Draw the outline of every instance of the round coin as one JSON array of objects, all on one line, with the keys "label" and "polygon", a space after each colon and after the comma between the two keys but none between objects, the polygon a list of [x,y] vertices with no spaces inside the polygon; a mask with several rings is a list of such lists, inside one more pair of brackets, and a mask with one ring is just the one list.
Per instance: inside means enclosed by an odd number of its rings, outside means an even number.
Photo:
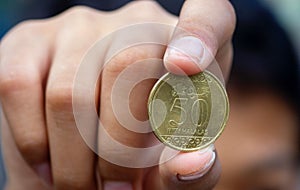
[{"label": "round coin", "polygon": [[161,78],[154,86],[150,94],[148,101],[148,108],[149,120],[154,133],[159,140],[168,146],[181,151],[193,151],[207,147],[215,141],[220,135],[224,128],[228,118],[229,108],[228,98],[225,89],[222,84],[214,75],[207,71],[195,75],[189,76],[181,76],[168,73]]}]

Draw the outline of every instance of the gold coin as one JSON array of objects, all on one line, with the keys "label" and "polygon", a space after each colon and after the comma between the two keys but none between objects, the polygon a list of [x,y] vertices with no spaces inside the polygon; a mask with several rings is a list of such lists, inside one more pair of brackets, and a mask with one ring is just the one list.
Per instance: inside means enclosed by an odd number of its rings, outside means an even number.
[{"label": "gold coin", "polygon": [[149,120],[154,133],[159,140],[170,147],[182,151],[192,151],[204,148],[210,145],[219,137],[225,126],[229,112],[229,106],[227,94],[225,89],[219,80],[214,75],[207,71],[191,76],[181,76],[168,73],[161,78],[154,86],[150,94],[148,101],[148,108]]}]

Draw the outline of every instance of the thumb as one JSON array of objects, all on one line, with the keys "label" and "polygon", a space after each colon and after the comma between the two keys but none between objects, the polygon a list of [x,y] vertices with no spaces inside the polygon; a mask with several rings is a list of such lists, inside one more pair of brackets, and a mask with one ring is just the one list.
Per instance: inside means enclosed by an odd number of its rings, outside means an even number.
[{"label": "thumb", "polygon": [[[215,57],[219,49],[230,40],[234,31],[236,19],[234,9],[228,0],[187,0],[184,4],[180,14],[179,20],[173,35],[166,51],[164,58],[165,67],[171,72],[179,74],[184,74],[192,75],[205,70]],[[229,62],[224,64],[230,64]],[[225,68],[222,65],[221,68]]]}]

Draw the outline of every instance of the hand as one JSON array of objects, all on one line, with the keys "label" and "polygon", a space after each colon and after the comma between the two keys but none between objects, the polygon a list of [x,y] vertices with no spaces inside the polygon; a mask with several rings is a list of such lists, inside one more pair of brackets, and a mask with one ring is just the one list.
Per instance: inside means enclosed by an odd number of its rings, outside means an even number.
[{"label": "hand", "polygon": [[[47,189],[52,187],[51,171],[54,185],[56,189],[132,189],[204,189],[212,189],[220,174],[220,165],[214,151],[210,148],[203,152],[181,153],[172,159],[162,164],[150,168],[138,169],[128,168],[115,165],[95,155],[93,151],[89,149],[78,131],[74,118],[72,103],[73,80],[80,65],[80,61],[90,46],[99,39],[121,27],[143,22],[157,22],[177,26],[165,54],[165,47],[149,45],[129,48],[114,57],[103,70],[96,99],[101,113],[100,118],[110,135],[118,141],[132,147],[142,147],[153,142],[153,135],[145,134],[137,134],[124,129],[118,122],[112,110],[111,99],[112,84],[123,70],[137,61],[149,58],[164,58],[166,68],[172,72],[178,72],[178,67],[188,74],[193,74],[205,69],[212,60],[212,56],[204,52],[209,52],[216,57],[225,76],[229,73],[232,55],[231,37],[235,26],[235,15],[231,5],[225,0],[213,0],[209,1],[187,0],[184,5],[179,19],[165,12],[159,5],[151,1],[135,1],[116,11],[108,12],[103,12],[84,7],[75,7],[55,17],[45,20],[27,21],[18,25],[7,34],[1,43],[0,56],[0,95],[4,114],[2,122],[3,149],[9,180],[8,189]],[[131,94],[130,109],[137,118],[147,119],[146,102],[149,91],[153,85],[153,81],[145,81],[135,87]],[[123,159],[127,154],[120,149],[109,153]],[[108,51],[118,43],[118,35],[106,47]],[[193,60],[178,52],[172,51],[173,46],[192,56]],[[163,65],[159,67],[149,67],[148,72],[156,72],[163,69]],[[101,129],[98,131],[99,145],[103,146]],[[50,185],[45,184],[39,177],[43,177]],[[154,34],[148,31],[155,38],[162,38]],[[165,156],[168,151],[164,151],[160,157]],[[82,96],[82,105],[87,101]],[[113,150],[114,146],[105,148]]]}]

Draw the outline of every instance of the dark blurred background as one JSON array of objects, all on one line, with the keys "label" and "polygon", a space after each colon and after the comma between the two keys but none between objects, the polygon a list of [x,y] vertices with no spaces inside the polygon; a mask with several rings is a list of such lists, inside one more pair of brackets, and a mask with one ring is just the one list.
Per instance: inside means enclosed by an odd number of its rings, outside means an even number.
[{"label": "dark blurred background", "polygon": [[[256,0],[232,0],[237,10],[238,18],[239,22],[245,22],[246,24],[238,24],[238,28],[236,36],[234,40],[237,50],[237,57],[235,61],[236,63],[240,59],[244,59],[243,54],[245,49],[249,50],[250,47],[249,40],[251,36],[256,40],[264,40],[263,36],[270,34],[268,30],[265,30],[264,22],[272,23],[276,19],[281,27],[275,26],[274,32],[275,31],[279,32],[274,37],[282,34],[281,28],[284,29],[292,46],[287,45],[285,38],[281,41],[268,42],[267,48],[271,50],[266,52],[265,56],[262,60],[265,62],[271,61],[276,57],[272,55],[273,48],[277,48],[276,52],[279,52],[278,47],[294,47],[295,54],[300,58],[300,0],[259,0],[261,4],[258,6]],[[35,18],[43,18],[55,15],[56,14],[73,5],[82,4],[80,1],[72,0],[63,0],[51,1],[47,0],[43,1],[33,0],[0,0],[0,39],[14,26],[18,23],[23,20]],[[87,4],[96,8],[105,7],[100,4],[110,4],[110,7],[103,8],[101,9],[107,10],[119,7],[130,0],[125,0],[121,2],[117,0],[113,1],[97,0],[99,1],[85,0],[83,4]],[[287,77],[287,82],[297,80],[295,73],[300,73],[299,67],[292,65],[285,74],[289,75],[291,71],[296,72],[289,77]],[[0,152],[0,190],[3,189],[5,178],[4,168],[2,164],[1,150]],[[264,64],[265,69],[260,65],[254,65],[254,68],[249,68],[258,72],[258,68],[264,71],[269,68],[269,64]],[[174,0],[161,0],[160,2],[166,7],[173,7],[169,4],[174,4]],[[243,39],[246,27],[252,27],[252,25],[257,25],[252,28],[254,32],[246,33],[247,39]],[[279,69],[274,69],[275,75],[285,64],[285,60],[282,60],[282,64],[277,65]],[[170,12],[178,14],[179,6],[169,9]],[[238,68],[240,74],[243,74],[242,69],[250,69],[246,67],[240,68],[238,65],[234,68]],[[283,91],[288,91],[289,87],[283,84],[282,87]],[[264,79],[273,81],[276,80],[276,76],[271,76],[272,72],[269,79]],[[292,92],[294,96],[293,98],[300,98],[296,93]],[[182,4],[184,0],[177,0],[177,4]],[[272,13],[270,16],[269,12],[263,12],[268,8]],[[295,61],[295,58],[291,55],[290,57],[291,61]],[[292,85],[297,85],[300,83],[292,82]],[[257,51],[253,53],[257,56]],[[278,42],[283,44],[274,44]],[[258,28],[260,24],[262,28]],[[262,73],[265,77],[265,72]]]}]

